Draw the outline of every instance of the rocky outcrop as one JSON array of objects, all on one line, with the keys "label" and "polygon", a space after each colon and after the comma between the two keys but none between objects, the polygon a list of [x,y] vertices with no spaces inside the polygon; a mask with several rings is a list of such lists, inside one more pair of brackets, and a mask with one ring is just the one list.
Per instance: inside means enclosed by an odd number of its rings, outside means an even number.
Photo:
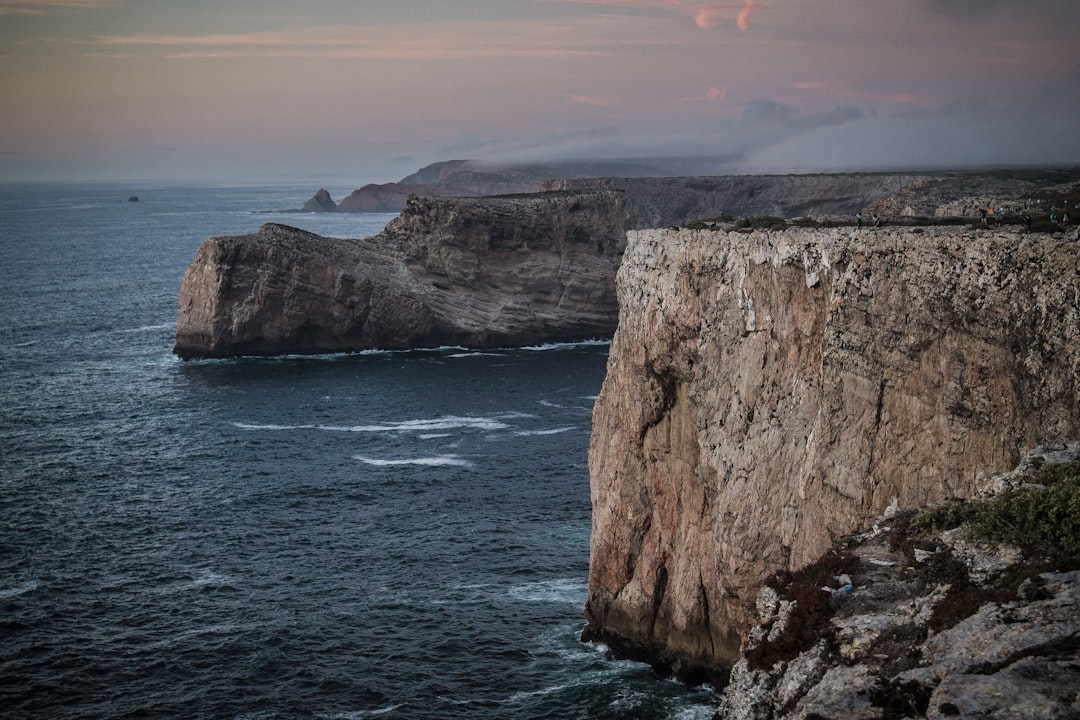
[{"label": "rocky outcrop", "polygon": [[589,457],[593,517],[586,634],[678,670],[721,670],[735,663],[742,635],[755,620],[750,608],[764,577],[813,562],[838,538],[865,526],[892,504],[902,509],[975,492],[977,471],[1013,468],[1023,447],[1080,437],[1080,245],[1049,237],[943,228],[889,228],[874,231],[795,229],[777,232],[658,230],[632,232],[617,281],[621,320],[611,346],[607,376],[595,405]]},{"label": "rocky outcrop", "polygon": [[629,213],[628,226],[632,229],[655,228],[679,224],[694,218],[704,218],[724,214],[736,216],[770,215],[788,218],[808,216],[853,216],[868,204],[920,179],[914,175],[843,174],[805,174],[801,175],[744,175],[738,176],[560,179],[544,182],[538,187],[542,190],[569,190],[590,187],[618,190],[626,193]]},{"label": "rocky outcrop", "polygon": [[334,212],[338,209],[329,192],[324,189],[320,189],[313,197],[306,202],[302,208],[302,212]]},{"label": "rocky outcrop", "polygon": [[251,235],[210,238],[200,247],[181,280],[175,352],[184,358],[350,351],[371,348],[408,348],[456,345],[491,347],[611,336],[618,316],[612,279],[625,244],[625,204],[617,193],[592,191],[481,198],[440,199],[415,196],[381,234],[360,241],[325,238],[287,226],[267,224]]},{"label": "rocky outcrop", "polygon": [[[409,194],[421,194],[433,197],[474,197],[534,192],[543,179],[557,175],[576,177],[599,174],[625,168],[624,163],[562,163],[507,165],[497,165],[465,160],[456,160],[429,165],[395,183],[368,184],[354,191],[339,204],[338,210],[342,212],[399,212],[404,208]],[[592,190],[596,188],[580,187],[576,191]]]},{"label": "rocky outcrop", "polygon": [[[1019,548],[995,543],[965,541],[960,527],[935,532],[936,537],[920,537],[911,554],[903,516],[890,513],[867,531],[842,540],[834,551],[851,570],[842,591],[822,567],[778,590],[767,584],[756,596],[757,624],[748,633],[744,651],[724,692],[717,720],[769,720],[826,717],[864,718],[923,717],[1067,718],[1080,714],[1080,572],[1041,568]],[[1046,494],[1046,486],[1035,484],[1035,470],[1056,462],[1074,465],[1080,457],[1080,443],[1035,449],[1015,471],[996,478],[1027,485],[1029,493]],[[816,604],[822,609],[811,634],[797,625],[810,617],[798,607]],[[1008,504],[1017,501],[1014,496],[999,498]]]}]

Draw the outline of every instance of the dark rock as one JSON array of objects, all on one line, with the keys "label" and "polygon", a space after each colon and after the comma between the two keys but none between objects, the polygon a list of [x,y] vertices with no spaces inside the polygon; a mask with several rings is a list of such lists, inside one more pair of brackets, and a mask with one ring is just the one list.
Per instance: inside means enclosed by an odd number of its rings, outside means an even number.
[{"label": "dark rock", "polygon": [[302,208],[302,212],[334,212],[338,210],[338,205],[333,201],[329,192],[324,189],[320,189],[313,197],[306,202]]},{"label": "dark rock", "polygon": [[410,348],[458,345],[477,347],[515,346],[548,341],[569,341],[610,336],[618,319],[613,279],[625,244],[625,205],[621,193],[591,191],[476,198],[410,198],[404,211],[377,236],[361,240],[331,239],[282,225],[266,224],[256,234],[208,239],[198,250],[181,283],[175,352],[183,358],[349,351],[373,348]]}]

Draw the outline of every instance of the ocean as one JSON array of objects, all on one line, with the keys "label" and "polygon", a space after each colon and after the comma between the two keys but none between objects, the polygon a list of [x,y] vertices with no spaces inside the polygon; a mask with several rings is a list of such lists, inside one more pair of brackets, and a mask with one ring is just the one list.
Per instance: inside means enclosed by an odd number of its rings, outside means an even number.
[{"label": "ocean", "polygon": [[0,718],[385,718],[597,718],[702,719],[711,717],[718,699],[710,688],[690,688],[656,676],[645,665],[613,659],[603,645],[581,643],[590,521],[586,452],[592,403],[603,379],[608,345],[599,342],[479,352],[457,349],[181,362],[171,354],[180,277],[203,238],[254,231],[263,222],[278,222],[337,237],[363,237],[379,231],[392,215],[289,214],[311,195],[312,188],[138,184],[0,185]]}]

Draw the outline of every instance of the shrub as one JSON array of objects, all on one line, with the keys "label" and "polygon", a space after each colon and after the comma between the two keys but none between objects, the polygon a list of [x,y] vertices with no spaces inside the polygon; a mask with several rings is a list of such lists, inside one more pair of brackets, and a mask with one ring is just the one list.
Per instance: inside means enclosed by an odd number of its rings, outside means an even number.
[{"label": "shrub", "polygon": [[1076,563],[1080,557],[1080,463],[1045,465],[1036,474],[1034,481],[1046,487],[1031,487],[1008,491],[974,506],[972,516],[964,526],[964,534],[966,538],[992,543],[1005,543],[1021,548],[1029,556]]},{"label": "shrub", "polygon": [[782,218],[765,215],[757,215],[740,218],[735,222],[734,227],[737,230],[784,230],[787,226],[787,222]]},{"label": "shrub", "polygon": [[777,573],[765,583],[775,589],[784,597],[795,603],[784,632],[774,641],[763,640],[760,644],[746,652],[746,658],[751,667],[757,669],[767,669],[777,662],[791,660],[812,647],[824,636],[831,633],[831,620],[834,613],[830,595],[822,590],[822,586],[832,582],[834,577],[841,574],[854,574],[859,560],[854,554],[831,551],[813,564],[793,573],[789,572]]}]

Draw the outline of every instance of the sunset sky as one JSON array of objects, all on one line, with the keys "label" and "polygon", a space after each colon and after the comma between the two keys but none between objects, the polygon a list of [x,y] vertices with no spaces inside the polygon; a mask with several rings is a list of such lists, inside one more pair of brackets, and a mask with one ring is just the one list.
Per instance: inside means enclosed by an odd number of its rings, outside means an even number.
[{"label": "sunset sky", "polygon": [[1080,1],[1067,0],[736,0],[726,3],[658,0],[0,0],[0,180],[63,179],[184,179],[336,181],[346,186],[395,180],[432,161],[460,158],[505,160],[666,155],[734,157],[733,172],[1080,162]]}]

